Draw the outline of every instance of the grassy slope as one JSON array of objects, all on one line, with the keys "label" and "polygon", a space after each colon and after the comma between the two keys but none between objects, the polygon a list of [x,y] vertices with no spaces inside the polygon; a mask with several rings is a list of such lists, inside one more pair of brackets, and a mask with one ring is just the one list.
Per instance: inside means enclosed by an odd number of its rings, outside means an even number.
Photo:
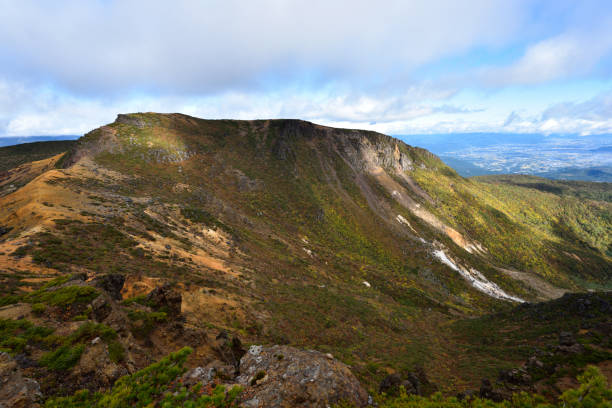
[{"label": "grassy slope", "polygon": [[603,201],[612,202],[612,183],[597,183],[582,181],[552,180],[540,177],[523,175],[497,175],[493,176],[484,176],[474,177],[474,179],[482,182],[496,184],[505,184],[519,186],[550,193],[561,196],[574,196],[579,198]]},{"label": "grassy slope", "polygon": [[612,235],[612,203],[605,201],[598,201],[584,197],[608,198],[606,186],[595,183],[571,183],[530,178],[518,178],[503,176],[483,177],[464,179],[439,173],[435,174],[420,171],[414,177],[432,196],[437,198],[438,204],[433,210],[487,246],[492,258],[503,265],[525,271],[532,271],[557,285],[569,288],[585,285],[609,289],[611,268],[610,262]]}]

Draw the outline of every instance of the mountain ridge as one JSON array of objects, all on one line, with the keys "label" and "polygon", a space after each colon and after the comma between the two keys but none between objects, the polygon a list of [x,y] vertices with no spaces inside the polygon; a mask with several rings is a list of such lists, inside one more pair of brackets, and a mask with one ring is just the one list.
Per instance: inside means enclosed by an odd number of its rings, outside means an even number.
[{"label": "mountain ridge", "polygon": [[[247,343],[289,344],[330,353],[351,366],[359,379],[371,385],[388,372],[421,366],[436,383],[451,380],[464,387],[480,382],[480,373],[463,367],[450,322],[510,309],[518,300],[536,301],[557,297],[567,291],[610,288],[610,203],[514,185],[487,183],[462,178],[431,153],[376,132],[329,128],[298,120],[205,120],[179,114],[138,113],[118,116],[118,120],[86,134],[66,153],[15,168],[0,177],[0,261],[14,272],[3,277],[7,294],[18,301],[52,277],[84,273],[89,279],[117,273],[126,278],[120,293],[133,303],[120,307],[135,315],[136,299],[166,284],[181,294],[181,311],[186,327],[201,330],[212,328],[237,333]],[[148,340],[134,340],[152,356],[161,357],[180,345],[169,340],[169,322],[153,322]],[[491,368],[508,367],[506,356],[493,356]]]}]

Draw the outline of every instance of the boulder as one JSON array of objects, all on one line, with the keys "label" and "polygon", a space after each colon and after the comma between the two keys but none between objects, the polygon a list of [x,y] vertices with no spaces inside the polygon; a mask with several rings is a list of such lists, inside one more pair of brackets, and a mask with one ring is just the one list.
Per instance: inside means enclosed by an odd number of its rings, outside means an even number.
[{"label": "boulder", "polygon": [[516,386],[523,385],[530,385],[532,381],[532,378],[527,372],[524,368],[512,369],[500,372],[499,380],[508,384]]},{"label": "boulder", "polygon": [[168,284],[154,289],[148,294],[146,299],[148,304],[152,306],[156,310],[164,311],[169,315],[174,316],[179,315],[181,312],[182,297],[180,293],[172,289]]},{"label": "boulder", "polygon": [[382,380],[379,386],[379,393],[384,393],[390,396],[396,396],[400,394],[400,390],[402,386],[407,394],[420,394],[420,382],[416,376],[410,373],[405,377],[407,378],[403,378],[397,373],[389,375]]},{"label": "boulder", "polygon": [[484,399],[488,399],[497,402],[501,402],[504,398],[498,390],[494,390],[490,380],[486,379],[482,379],[481,386],[479,392],[479,397]]},{"label": "boulder", "polygon": [[564,346],[572,346],[577,343],[576,342],[574,335],[570,332],[565,331],[561,331],[558,336],[559,340],[559,345]]},{"label": "boulder", "polygon": [[42,397],[39,384],[34,380],[23,377],[22,372],[17,363],[11,356],[4,352],[0,352],[0,408],[31,408],[38,407]]},{"label": "boulder", "polygon": [[209,384],[217,378],[224,381],[230,381],[234,379],[236,375],[236,368],[232,365],[226,364],[218,360],[215,360],[203,367],[199,366],[187,371],[182,377],[183,383],[186,387],[191,387],[198,383],[205,385]]},{"label": "boulder", "polygon": [[125,281],[125,276],[121,274],[107,274],[96,277],[93,281],[93,285],[100,288],[106,292],[110,295],[112,299],[117,300],[122,300],[121,291],[124,285]]},{"label": "boulder", "polygon": [[563,331],[559,333],[559,346],[557,347],[557,351],[562,353],[573,354],[577,354],[581,353],[584,349],[582,345],[577,342],[573,334],[569,332]]},{"label": "boulder", "polygon": [[86,348],[79,361],[73,370],[72,377],[78,385],[75,389],[86,388],[93,391],[110,387],[118,379],[122,376],[128,374],[128,370],[121,364],[111,361],[107,346],[104,342],[99,341]]},{"label": "boulder", "polygon": [[327,407],[341,402],[345,402],[357,407],[362,407],[368,405],[368,394],[346,365],[317,351],[309,350],[301,350],[287,346],[276,345],[271,347],[252,346],[242,358],[240,364],[240,374],[237,378],[237,382],[244,386],[245,390],[241,395],[241,403],[246,407]]},{"label": "boulder", "polygon": [[215,338],[212,347],[222,361],[237,368],[240,364],[241,359],[246,352],[243,347],[239,338],[235,336],[230,336],[227,332],[223,331]]},{"label": "boulder", "polygon": [[92,311],[92,315],[96,321],[101,322],[105,320],[109,315],[112,311],[112,307],[104,296],[99,296],[91,302]]}]

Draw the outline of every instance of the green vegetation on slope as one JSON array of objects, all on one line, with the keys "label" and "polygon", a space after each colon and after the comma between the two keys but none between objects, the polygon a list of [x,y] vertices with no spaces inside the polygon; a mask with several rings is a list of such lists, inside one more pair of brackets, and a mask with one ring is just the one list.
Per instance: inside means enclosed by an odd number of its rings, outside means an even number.
[{"label": "green vegetation on slope", "polygon": [[[575,195],[586,195],[586,187],[576,188],[567,193],[553,182],[547,187],[535,188],[533,183],[503,183],[479,182],[481,178],[465,179],[450,177],[440,172],[414,171],[414,178],[432,197],[436,197],[436,203],[429,208],[457,228],[483,244],[495,262],[520,270],[535,272],[544,278],[562,287],[573,288],[584,285],[605,288],[611,284],[612,204],[604,201],[583,200]],[[595,186],[590,194],[598,197],[605,192]]]},{"label": "green vegetation on slope", "polygon": [[436,394],[430,397],[425,397],[404,394],[397,398],[384,401],[379,406],[383,408],[557,408],[612,408],[612,389],[607,383],[606,379],[597,368],[591,366],[578,376],[579,388],[566,390],[553,404],[539,395],[522,392],[514,395],[511,401],[494,402],[490,400],[478,398],[460,400],[454,397],[445,398],[440,394]]},{"label": "green vegetation on slope", "polygon": [[175,380],[185,372],[184,364],[188,355],[193,351],[189,348],[184,348],[133,374],[122,377],[115,383],[111,390],[105,393],[91,393],[86,390],[80,391],[69,397],[52,398],[46,402],[45,408],[112,408],[151,407],[172,408],[176,407],[195,408],[215,407],[219,408],[236,406],[234,402],[241,391],[241,387],[234,387],[227,391],[224,386],[218,385],[211,390],[210,394],[205,393],[201,384],[188,389]]}]

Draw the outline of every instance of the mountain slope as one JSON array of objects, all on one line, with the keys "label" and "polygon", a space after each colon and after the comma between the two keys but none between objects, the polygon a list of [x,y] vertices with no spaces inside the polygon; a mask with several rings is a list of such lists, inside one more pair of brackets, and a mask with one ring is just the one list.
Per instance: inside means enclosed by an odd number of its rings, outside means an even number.
[{"label": "mountain slope", "polygon": [[12,146],[0,147],[0,173],[7,171],[25,163],[45,159],[64,152],[70,148],[76,142],[71,140],[62,140],[60,141],[52,141],[25,143]]},{"label": "mountain slope", "polygon": [[450,358],[455,349],[446,327],[453,319],[508,309],[515,301],[555,298],[567,290],[609,287],[612,274],[610,254],[611,203],[562,197],[520,186],[496,185],[462,178],[429,152],[375,132],[329,128],[297,120],[242,121],[204,120],[177,114],[120,114],[115,122],[86,134],[68,153],[12,169],[0,181],[0,263],[5,266],[5,293],[19,297],[53,275],[86,272],[90,277],[114,272],[126,275],[123,298],[135,298],[166,282],[182,293],[182,310],[189,326],[196,328],[214,327],[239,333],[247,342],[289,343],[330,352],[352,366],[360,378],[370,384],[391,370],[422,366],[435,381],[455,377],[460,385],[479,381],[479,373],[457,367]]}]

